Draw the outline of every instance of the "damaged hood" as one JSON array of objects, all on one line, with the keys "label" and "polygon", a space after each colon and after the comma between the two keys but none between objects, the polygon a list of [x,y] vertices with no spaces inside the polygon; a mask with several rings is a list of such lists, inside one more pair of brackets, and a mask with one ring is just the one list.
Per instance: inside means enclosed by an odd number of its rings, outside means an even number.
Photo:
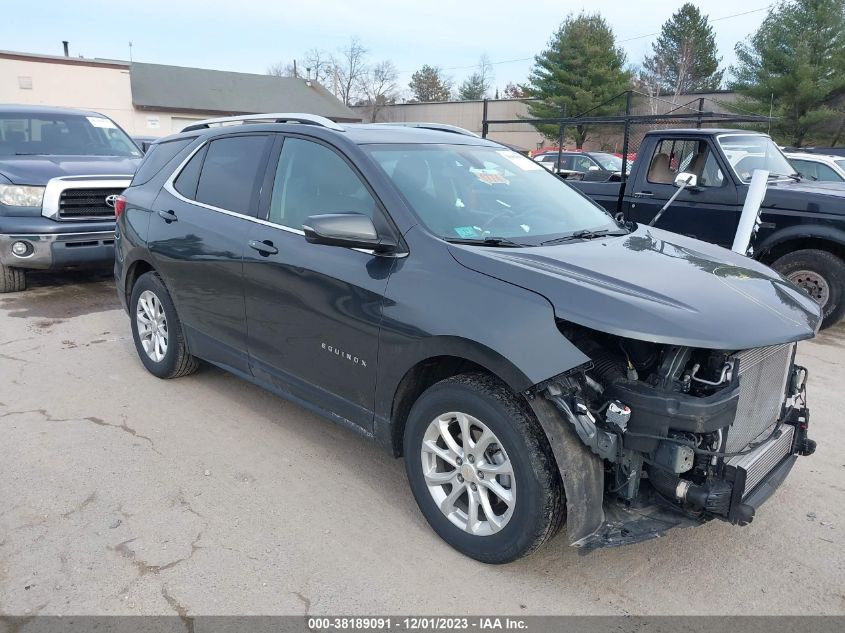
[{"label": "damaged hood", "polygon": [[640,226],[631,234],[543,247],[501,248],[449,245],[454,258],[465,267],[536,292],[550,300],[557,318],[611,334],[652,342],[714,349],[735,350],[779,344],[813,337],[821,320],[819,305],[764,264],[710,244],[651,227]]}]

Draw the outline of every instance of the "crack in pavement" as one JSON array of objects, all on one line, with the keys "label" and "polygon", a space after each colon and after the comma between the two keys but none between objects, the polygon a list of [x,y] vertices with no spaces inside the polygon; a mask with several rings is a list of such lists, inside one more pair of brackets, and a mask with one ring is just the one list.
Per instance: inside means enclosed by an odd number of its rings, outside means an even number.
[{"label": "crack in pavement", "polygon": [[177,614],[180,619],[184,624],[188,633],[194,633],[194,621],[193,617],[189,616],[187,608],[170,595],[166,587],[162,585],[161,590],[161,594],[171,607]]},{"label": "crack in pavement", "polygon": [[137,540],[137,536],[122,542],[110,549],[118,553],[124,558],[128,559],[138,570],[139,577],[149,574],[157,575],[162,572],[173,568],[180,564],[190,560],[198,550],[203,548],[197,544],[202,537],[204,531],[200,531],[194,540],[191,544],[191,552],[187,556],[170,562],[163,565],[150,565],[137,557],[136,552],[129,547],[129,544]]},{"label": "crack in pavement", "polygon": [[62,518],[66,519],[76,513],[80,512],[97,499],[97,495],[96,490],[90,494],[78,505],[74,508],[60,515]]},{"label": "crack in pavement", "polygon": [[123,422],[119,425],[107,422],[98,417],[91,416],[80,418],[55,418],[44,409],[31,409],[33,410],[13,411],[2,414],[0,418],[31,413],[37,413],[50,422],[64,422],[87,421],[98,426],[108,427],[118,429],[131,435],[136,438],[144,440],[149,443],[152,451],[161,456],[161,454],[156,447],[154,441],[149,437],[138,432],[127,424],[127,417],[125,414],[121,415]]}]

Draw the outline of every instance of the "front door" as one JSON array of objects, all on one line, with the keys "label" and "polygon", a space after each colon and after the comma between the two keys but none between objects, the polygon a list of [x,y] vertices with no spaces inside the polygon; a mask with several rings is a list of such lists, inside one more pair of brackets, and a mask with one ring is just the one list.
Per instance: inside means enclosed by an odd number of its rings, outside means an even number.
[{"label": "front door", "polygon": [[243,287],[243,252],[246,247],[248,234],[257,210],[259,187],[269,153],[270,135],[245,134],[213,140],[200,148],[184,166],[174,180],[165,187],[154,202],[149,231],[149,246],[159,271],[173,299],[192,353],[206,360],[243,372],[248,372],[246,349],[246,329]]},{"label": "front door", "polygon": [[331,147],[305,138],[289,137],[284,139],[272,179],[272,188],[265,221],[253,226],[244,257],[244,274],[249,353],[253,374],[259,379],[369,430],[372,426],[379,330],[383,298],[394,259],[347,248],[311,244],[306,241],[301,227],[309,215],[358,212],[373,217],[376,226],[383,229],[386,218],[360,176],[342,156]]},{"label": "front door", "polygon": [[627,184],[626,197],[628,204],[627,218],[643,224],[649,223],[677,190],[674,184],[675,177],[683,172],[696,174],[697,186],[683,190],[656,223],[657,227],[720,245],[730,247],[738,225],[740,210],[735,187],[728,177],[727,172],[707,140],[666,137],[658,142],[652,155],[648,157],[649,165],[645,178],[640,178]]}]

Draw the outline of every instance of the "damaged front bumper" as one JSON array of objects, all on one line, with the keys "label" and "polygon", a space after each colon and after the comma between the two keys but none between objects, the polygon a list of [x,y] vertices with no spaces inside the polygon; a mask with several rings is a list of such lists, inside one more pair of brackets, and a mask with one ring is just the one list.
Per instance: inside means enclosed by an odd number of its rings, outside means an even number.
[{"label": "damaged front bumper", "polygon": [[[721,428],[730,429],[737,407],[737,384],[693,409],[674,393],[661,403],[657,397],[648,403],[649,414],[640,417],[638,428],[636,407],[628,425],[611,422],[609,417],[594,417],[572,392],[573,381],[564,376],[538,386],[528,399],[547,435],[558,462],[567,500],[567,529],[569,544],[585,552],[598,548],[621,546],[659,537],[671,528],[696,526],[716,518],[743,526],[752,521],[756,512],[786,478],[799,455],[813,454],[816,443],[806,437],[809,419],[803,388],[783,405],[778,423],[765,436],[741,451],[725,452]],[[705,457],[707,479],[685,478],[679,458],[665,458],[665,445],[674,446],[672,426],[712,433],[717,427],[722,448]],[[657,419],[653,412],[665,411],[669,422]],[[642,424],[653,427],[653,433],[642,433]],[[807,372],[790,361],[791,371]],[[618,473],[641,473],[636,478]],[[663,463],[658,466],[653,460],[659,456]],[[694,412],[685,419],[683,412]]]}]

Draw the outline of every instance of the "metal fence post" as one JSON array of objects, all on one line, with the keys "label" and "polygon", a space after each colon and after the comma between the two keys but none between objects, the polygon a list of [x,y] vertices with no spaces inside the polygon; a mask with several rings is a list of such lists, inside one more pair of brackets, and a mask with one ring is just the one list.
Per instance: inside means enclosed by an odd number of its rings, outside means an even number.
[{"label": "metal fence post", "polygon": [[488,99],[485,98],[483,101],[482,126],[482,131],[481,136],[486,139],[488,132]]},{"label": "metal fence post", "polygon": [[622,203],[627,177],[628,158],[631,121],[632,90],[626,91],[626,97],[624,121],[623,148],[622,151],[622,171],[620,175],[620,179],[621,183],[619,196],[617,202],[617,212],[621,212],[622,208]]},{"label": "metal fence post", "polygon": [[702,96],[699,100],[698,114],[697,123],[697,127],[699,130],[702,126],[702,121],[704,106],[704,101],[706,100]]},{"label": "metal fence post", "polygon": [[[563,121],[559,121],[559,125],[558,154],[556,162],[556,174],[561,169],[561,165],[563,148],[565,137],[565,125]],[[563,104],[561,114],[561,118],[565,120],[566,114],[566,104]]]}]

